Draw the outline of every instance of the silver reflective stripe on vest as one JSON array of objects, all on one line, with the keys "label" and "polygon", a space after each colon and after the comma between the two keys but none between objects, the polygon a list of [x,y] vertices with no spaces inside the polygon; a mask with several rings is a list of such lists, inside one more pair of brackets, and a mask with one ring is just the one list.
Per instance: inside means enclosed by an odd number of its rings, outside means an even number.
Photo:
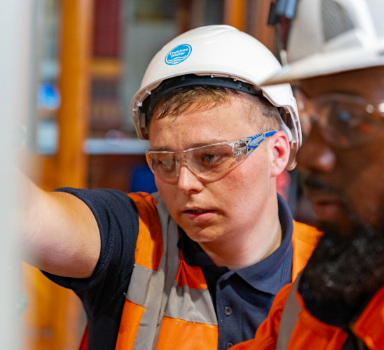
[{"label": "silver reflective stripe on vest", "polygon": [[208,289],[197,289],[189,288],[187,284],[179,288],[177,281],[174,281],[174,286],[171,291],[165,312],[165,316],[168,316],[172,318],[181,319],[190,322],[207,324],[212,325],[218,325],[217,319],[210,294]]},{"label": "silver reflective stripe on vest", "polygon": [[159,195],[157,193],[152,195],[156,199],[158,212],[161,226],[163,243],[163,254],[157,271],[135,264],[128,289],[127,294],[128,300],[145,307],[136,336],[132,350],[152,350],[155,346],[158,333],[159,322],[163,315],[166,302],[164,300],[166,291],[171,289],[174,280],[179,266],[179,251],[177,247],[178,235],[178,228],[175,222],[171,218],[169,213]]},{"label": "silver reflective stripe on vest", "polygon": [[161,262],[162,263],[164,259],[165,277],[164,286],[162,296],[159,288],[158,292],[160,297],[161,294],[161,300],[160,311],[158,315],[155,337],[153,343],[153,350],[156,345],[161,323],[171,290],[177,274],[180,262],[179,251],[177,245],[179,238],[179,234],[178,227],[174,220],[172,219],[166,206],[158,192],[151,194],[155,199],[157,204],[157,208],[160,220],[163,242],[163,254]]},{"label": "silver reflective stripe on vest", "polygon": [[161,268],[161,260],[158,271],[154,271],[145,267],[135,264],[128,289],[127,296],[128,300],[145,307],[143,315],[141,319],[133,347],[133,349],[140,350],[151,350],[153,346],[153,340],[156,335],[157,318],[161,304],[161,297],[159,297],[159,292],[164,286],[164,269]]},{"label": "silver reflective stripe on vest", "polygon": [[145,306],[146,296],[148,295],[150,284],[152,278],[157,279],[159,275],[154,271],[143,266],[135,264],[132,274],[131,279],[135,281],[133,285],[128,288],[127,295],[126,297],[131,301],[138,305]]},{"label": "silver reflective stripe on vest", "polygon": [[191,322],[213,325],[217,325],[217,321],[214,309],[208,289],[191,289],[187,286],[179,287],[175,279],[180,265],[179,250],[177,246],[179,235],[177,225],[170,216],[168,211],[164,203],[158,193],[152,194],[157,203],[157,210],[159,215],[161,227],[163,243],[163,254],[161,258],[158,270],[156,271],[135,264],[128,289],[127,294],[128,300],[145,307],[136,336],[132,350],[151,350],[155,348],[163,316],[180,319]]},{"label": "silver reflective stripe on vest", "polygon": [[296,297],[296,290],[298,289],[299,283],[302,273],[300,272],[293,284],[289,292],[282,314],[279,327],[278,335],[277,339],[276,350],[286,350],[298,320],[301,309]]}]

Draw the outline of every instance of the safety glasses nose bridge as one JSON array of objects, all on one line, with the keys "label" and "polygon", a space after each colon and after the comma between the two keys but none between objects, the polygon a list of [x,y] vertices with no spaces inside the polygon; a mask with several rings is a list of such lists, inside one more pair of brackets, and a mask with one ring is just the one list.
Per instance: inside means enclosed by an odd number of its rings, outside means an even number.
[{"label": "safety glasses nose bridge", "polygon": [[184,164],[192,173],[196,175],[195,171],[191,168],[191,164],[190,159],[193,152],[193,151],[194,150],[190,149],[189,150],[179,151],[175,151],[173,155],[175,158],[175,174],[176,178],[175,181],[177,181],[180,175],[181,165]]}]

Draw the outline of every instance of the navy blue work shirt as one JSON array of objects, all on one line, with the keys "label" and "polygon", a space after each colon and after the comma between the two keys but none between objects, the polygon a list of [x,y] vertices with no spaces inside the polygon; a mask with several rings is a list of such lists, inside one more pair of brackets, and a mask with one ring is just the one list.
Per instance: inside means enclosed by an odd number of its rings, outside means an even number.
[{"label": "navy blue work shirt", "polygon": [[278,199],[279,211],[279,216],[282,232],[282,242],[279,248],[266,258],[255,264],[245,268],[231,271],[227,268],[216,266],[198,244],[191,240],[183,231],[178,246],[182,251],[186,263],[192,266],[200,266],[204,274],[210,292],[217,316],[219,328],[219,350],[227,349],[240,342],[254,338],[256,330],[267,317],[275,296],[280,289],[292,281],[292,264],[293,254],[292,237],[293,225],[290,210],[280,195]]},{"label": "navy blue work shirt", "polygon": [[[49,278],[60,285],[73,290],[82,301],[87,316],[88,326],[88,348],[94,350],[111,350],[115,348],[126,292],[129,284],[134,263],[134,255],[139,227],[137,209],[133,201],[123,192],[103,189],[91,190],[64,188],[59,190],[74,195],[86,203],[94,215],[100,231],[101,247],[99,260],[91,277],[82,279],[62,277],[43,272]],[[279,197],[279,215],[283,237],[281,246],[264,260],[249,267],[235,271],[229,271],[226,267],[216,267],[198,244],[189,239],[187,235],[182,233],[178,246],[182,250],[185,261],[190,265],[201,266],[216,310],[219,327],[219,350],[225,350],[234,344],[254,338],[256,330],[260,324],[267,316],[273,300],[278,290],[286,284],[291,282],[292,251],[292,219],[289,209],[283,200]]]}]

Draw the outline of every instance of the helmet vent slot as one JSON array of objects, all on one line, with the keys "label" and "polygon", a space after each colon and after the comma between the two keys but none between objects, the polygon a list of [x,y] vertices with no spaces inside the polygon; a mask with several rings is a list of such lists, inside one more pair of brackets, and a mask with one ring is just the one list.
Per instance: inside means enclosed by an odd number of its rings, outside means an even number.
[{"label": "helmet vent slot", "polygon": [[351,18],[345,8],[340,5],[340,4],[333,0],[321,0],[322,19],[322,23],[324,38],[326,42],[346,32],[351,30],[355,27],[353,22]]}]

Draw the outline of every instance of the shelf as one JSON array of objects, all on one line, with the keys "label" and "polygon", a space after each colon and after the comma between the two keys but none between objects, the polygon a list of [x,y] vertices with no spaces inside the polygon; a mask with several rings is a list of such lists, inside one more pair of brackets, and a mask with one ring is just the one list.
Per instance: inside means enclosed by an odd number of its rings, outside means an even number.
[{"label": "shelf", "polygon": [[124,70],[122,62],[116,58],[93,58],[91,62],[91,69],[90,67],[92,78],[96,79],[100,79],[115,80],[121,78]]},{"label": "shelf", "polygon": [[136,139],[107,139],[101,138],[99,139],[95,138],[85,140],[84,149],[85,153],[89,155],[113,154],[140,155],[144,155],[146,150],[150,149],[149,141],[145,141]]}]

